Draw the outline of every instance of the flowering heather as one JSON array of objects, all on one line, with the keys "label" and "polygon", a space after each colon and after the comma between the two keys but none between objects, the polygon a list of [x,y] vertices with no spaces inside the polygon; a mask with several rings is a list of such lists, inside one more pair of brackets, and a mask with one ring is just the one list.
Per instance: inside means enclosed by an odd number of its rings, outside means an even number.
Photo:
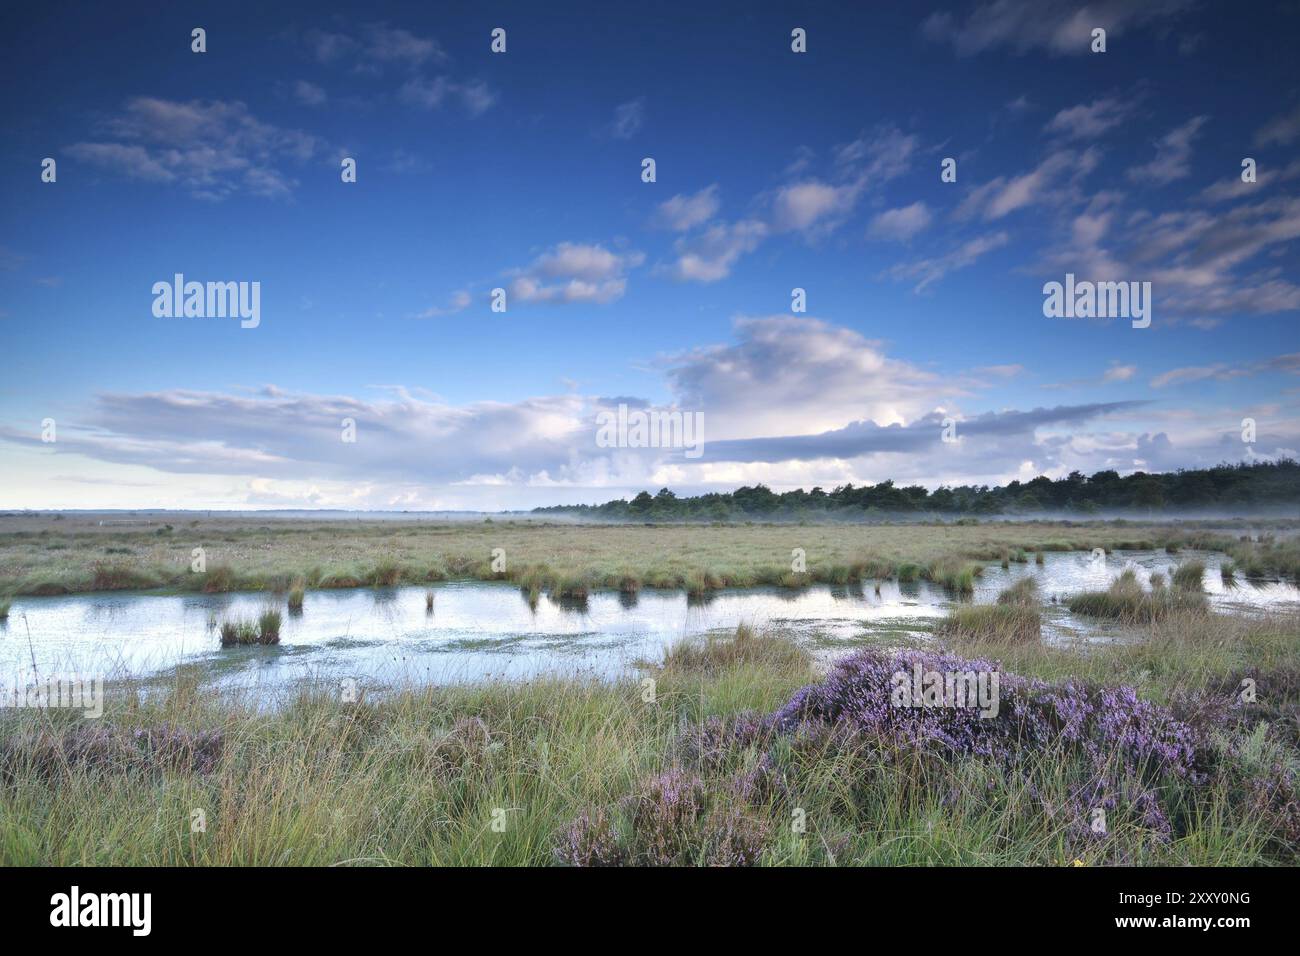
[{"label": "flowering heather", "polygon": [[558,862],[581,866],[618,865],[651,866],[692,865],[736,866],[756,864],[769,835],[767,824],[722,799],[712,798],[701,778],[678,771],[669,771],[646,780],[638,791],[622,800],[616,814],[600,810],[582,813],[562,834],[555,855]]},{"label": "flowering heather", "polygon": [[[979,709],[932,706],[905,708],[891,704],[895,673],[910,674],[918,664],[923,672],[986,672],[998,669],[994,662],[920,650],[889,653],[865,649],[839,663],[823,682],[800,689],[781,710],[760,722],[737,722],[728,731],[715,722],[698,736],[697,752],[704,762],[718,763],[729,731],[737,747],[751,747],[767,730],[771,740],[793,741],[795,747],[851,748],[892,761],[902,754],[935,758],[951,768],[959,758],[981,758],[1031,783],[1032,759],[1045,753],[1057,754],[1075,768],[1068,798],[1059,806],[1041,800],[1045,814],[1061,817],[1075,838],[1097,839],[1088,824],[1092,809],[1101,808],[1164,836],[1172,831],[1160,788],[1179,780],[1193,786],[1205,780],[1206,740],[1167,709],[1140,698],[1131,687],[1097,687],[1079,682],[1050,684],[1001,673],[1000,704],[994,717],[981,717]],[[780,795],[771,783],[780,777],[772,765],[772,746],[736,783],[738,795],[760,797]],[[931,786],[945,786],[940,775]]]},{"label": "flowering heather", "polygon": [[1053,751],[1079,760],[1085,772],[1075,792],[1082,808],[1103,806],[1117,794],[1125,794],[1146,825],[1166,833],[1169,828],[1152,790],[1161,780],[1182,779],[1194,784],[1203,782],[1206,741],[1189,725],[1175,718],[1169,709],[1140,699],[1132,688],[1094,687],[1074,680],[1054,685],[1002,673],[997,716],[986,718],[968,707],[897,707],[890,704],[894,673],[910,673],[918,663],[924,672],[955,673],[996,671],[997,665],[984,659],[967,660],[948,653],[908,650],[891,654],[869,649],[843,660],[822,683],[803,688],[772,719],[775,728],[787,734],[807,723],[843,724],[882,747],[917,751],[944,757],[972,756],[990,759],[1010,770],[1021,766],[1028,755]]}]

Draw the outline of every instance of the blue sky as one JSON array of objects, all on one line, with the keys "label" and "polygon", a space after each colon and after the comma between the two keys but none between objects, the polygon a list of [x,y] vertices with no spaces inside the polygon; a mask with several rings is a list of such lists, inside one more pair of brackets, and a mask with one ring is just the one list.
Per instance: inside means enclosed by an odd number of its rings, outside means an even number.
[{"label": "blue sky", "polygon": [[[1300,13],[1294,2],[1240,7],[1169,0],[1080,4],[999,0],[971,5],[819,5],[813,14],[756,3],[618,9],[608,4],[369,4],[361,14],[327,4],[139,6],[75,3],[8,14],[0,171],[1,507],[220,507],[505,508],[606,499],[662,485],[693,492],[762,481],[779,488],[899,479],[931,486],[1113,468],[1158,470],[1296,453],[1300,447],[1297,248],[1300,231],[1300,87],[1293,65]],[[594,416],[618,403],[702,413],[715,454],[596,446]],[[250,330],[227,318],[155,318],[151,286],[180,272],[188,279],[261,283],[261,324]],[[1153,321],[1044,318],[1042,285],[1065,277],[1152,283]],[[338,440],[341,417],[359,422],[355,444]],[[944,417],[958,421],[958,443],[938,441]],[[340,182],[341,157],[357,160],[358,182]],[[1092,27],[1107,29],[1106,53],[1089,51]],[[1258,182],[1240,182],[1242,158],[1257,160]],[[792,288],[807,289],[807,313],[791,313]],[[492,28],[507,30],[506,53],[489,51]],[[808,53],[791,52],[792,28],[806,29]],[[957,159],[957,182],[939,181],[944,157]],[[490,290],[507,290],[507,312],[490,311]],[[207,53],[191,52],[192,28],[207,30]],[[57,159],[57,182],[41,182],[42,158]],[[642,158],[655,158],[657,182],[641,182]],[[1242,418],[1256,420],[1256,441],[1241,441]],[[56,420],[57,441],[41,441],[43,419]]]}]

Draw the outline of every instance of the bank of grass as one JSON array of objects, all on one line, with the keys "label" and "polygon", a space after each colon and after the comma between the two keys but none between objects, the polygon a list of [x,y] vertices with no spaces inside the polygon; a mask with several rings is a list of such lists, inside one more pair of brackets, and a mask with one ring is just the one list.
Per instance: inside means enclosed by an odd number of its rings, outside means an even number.
[{"label": "bank of grass", "polygon": [[[1252,717],[1233,733],[1232,754],[1206,783],[1171,796],[1177,828],[1168,840],[1129,820],[1115,818],[1104,842],[1080,842],[1078,821],[1046,809],[1067,804],[1072,768],[1051,750],[1031,755],[1022,773],[1009,776],[985,761],[855,749],[798,736],[767,751],[739,749],[700,756],[718,722],[728,727],[777,710],[820,675],[818,663],[787,637],[743,628],[734,634],[676,645],[646,670],[653,692],[638,677],[612,682],[572,678],[406,688],[344,704],[333,688],[299,688],[268,709],[266,701],[206,687],[186,668],[147,695],[123,684],[112,687],[104,718],[89,723],[66,711],[0,711],[0,865],[549,865],[578,821],[618,813],[636,799],[654,811],[666,785],[686,780],[709,816],[649,815],[643,837],[679,862],[750,861],[763,864],[970,865],[1106,863],[1193,865],[1296,864],[1298,847],[1285,841],[1286,808],[1260,811],[1249,775],[1295,758],[1294,720],[1300,697],[1296,618],[1235,619],[1201,614],[1152,624],[1136,644],[1094,647],[1085,654],[1065,648],[971,637],[962,654],[988,656],[1006,671],[1047,680],[1135,686],[1143,697],[1169,706],[1207,692],[1230,693],[1246,674],[1256,681],[1262,703]],[[759,759],[776,760],[782,795],[742,795],[733,785],[757,771]],[[789,827],[791,803],[805,810],[806,834]],[[206,832],[190,828],[194,809],[204,810]],[[995,608],[1030,608],[1022,596]]]},{"label": "bank of grass", "polygon": [[671,676],[714,675],[741,668],[776,675],[803,675],[809,673],[811,658],[807,651],[795,642],[776,633],[758,633],[750,625],[740,625],[733,634],[711,635],[681,640],[668,647],[656,669],[658,673]]},{"label": "bank of grass", "polygon": [[926,579],[959,595],[973,594],[975,578],[984,570],[978,564],[950,557],[947,557],[930,562],[923,573]]},{"label": "bank of grass", "polygon": [[1144,589],[1133,570],[1128,568],[1120,574],[1105,591],[1082,592],[1069,598],[1067,605],[1073,613],[1120,622],[1129,625],[1146,625],[1159,622],[1173,615],[1186,617],[1208,613],[1208,605],[1201,587],[1201,578],[1205,569],[1198,561],[1183,566],[1174,573],[1172,587],[1166,587],[1161,583],[1148,590]]},{"label": "bank of grass", "polygon": [[[581,579],[590,589],[693,588],[702,594],[719,587],[798,586],[891,578],[906,582],[932,576],[935,566],[942,568],[939,583],[964,591],[964,568],[1002,560],[1007,566],[1052,551],[1087,551],[1168,547],[1228,551],[1240,573],[1250,578],[1293,577],[1300,571],[1300,544],[1253,531],[1259,522],[1148,525],[1123,522],[924,523],[884,525],[587,525],[521,521],[463,522],[324,522],[271,519],[256,524],[231,518],[194,520],[168,534],[33,518],[36,530],[0,531],[0,592],[51,596],[99,589],[225,592],[237,590],[285,591],[300,577],[312,588],[388,587],[400,584],[421,585],[449,579],[508,580],[549,592],[566,578]],[[791,572],[792,550],[806,552],[806,572]],[[195,547],[206,550],[206,571],[191,571]],[[505,551],[507,572],[493,571],[493,550]],[[1273,521],[1271,525],[1289,532],[1293,524]]]},{"label": "bank of grass", "polygon": [[1036,580],[1026,576],[1001,592],[996,603],[987,605],[959,605],[953,608],[948,615],[936,628],[936,633],[952,646],[962,648],[972,645],[984,647],[1000,647],[1010,644],[1037,643],[1041,637],[1041,618]]},{"label": "bank of grass", "polygon": [[1223,548],[1233,560],[1237,570],[1249,579],[1263,580],[1281,578],[1300,581],[1300,537],[1292,536],[1281,541],[1269,533],[1265,533],[1252,540],[1243,539],[1226,544]]}]

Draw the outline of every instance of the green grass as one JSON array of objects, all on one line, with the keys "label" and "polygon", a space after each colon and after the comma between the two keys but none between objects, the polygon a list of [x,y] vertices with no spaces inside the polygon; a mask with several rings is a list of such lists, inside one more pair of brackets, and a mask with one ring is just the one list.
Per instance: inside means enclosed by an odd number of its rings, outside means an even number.
[{"label": "green grass", "polygon": [[1038,585],[1036,579],[1031,577],[1024,577],[1004,589],[997,598],[997,603],[1001,605],[1012,605],[1038,607],[1039,602]]},{"label": "green grass", "polygon": [[[718,768],[691,763],[691,748],[711,719],[772,712],[818,675],[817,662],[785,637],[742,630],[733,635],[674,646],[641,677],[609,682],[572,678],[405,688],[346,704],[332,690],[289,690],[273,709],[260,699],[206,687],[187,669],[143,695],[130,685],[115,685],[92,737],[73,712],[0,711],[0,865],[549,865],[564,830],[582,814],[614,812],[656,775],[685,766],[698,773],[712,806],[743,809],[743,821],[765,835],[757,862],[767,865],[1060,865],[1108,861],[1111,850],[1137,865],[1296,865],[1296,848],[1279,844],[1267,821],[1225,780],[1186,793],[1175,839],[1163,841],[1119,824],[1107,840],[1108,850],[1079,852],[1070,834],[1071,821],[1045,808],[1066,805],[1072,777],[1053,751],[1038,753],[1014,779],[978,759],[926,762],[822,746],[812,739],[772,752],[787,799],[766,798],[743,804],[729,785],[759,754],[737,750]],[[1143,696],[1164,703],[1207,688],[1234,687],[1244,667],[1256,676],[1272,722],[1283,726],[1300,705],[1300,659],[1295,618],[1249,620],[1200,614],[1156,623],[1140,643],[1092,647],[1087,653],[993,636],[961,650],[992,656],[1010,671],[1051,681],[1069,678],[1135,686]],[[1260,725],[1236,742],[1225,771],[1240,774],[1296,758],[1294,745]],[[688,861],[709,860],[703,832],[688,827],[677,833]],[[174,742],[147,759],[122,743],[140,739],[136,732]],[[804,809],[806,833],[790,827],[790,805]],[[210,767],[203,763],[215,735],[223,742]],[[990,606],[997,612],[1029,609],[1009,602]],[[205,829],[193,830],[194,811],[203,810]]]},{"label": "green grass", "polygon": [[1188,561],[1178,566],[1172,575],[1171,582],[1173,587],[1195,592],[1202,592],[1205,569],[1204,561]]},{"label": "green grass", "polygon": [[279,643],[282,618],[280,611],[271,607],[261,613],[257,620],[229,619],[220,622],[218,627],[221,647],[242,646],[257,644],[266,645]]},{"label": "green grass", "polygon": [[259,633],[257,623],[253,621],[237,620],[225,620],[220,623],[219,628],[220,640],[223,647],[247,645],[259,643]]},{"label": "green grass", "polygon": [[713,635],[681,640],[668,648],[656,669],[659,674],[681,675],[686,674],[719,674],[742,666],[776,673],[803,674],[809,671],[810,657],[803,648],[782,636],[774,634],[758,634],[750,626],[742,625],[730,636]]},{"label": "green grass", "polygon": [[[1249,522],[1201,522],[1168,526],[1112,522],[998,522],[897,525],[592,525],[503,520],[491,522],[319,522],[295,520],[217,518],[198,520],[161,537],[152,531],[97,526],[89,519],[33,518],[6,525],[33,529],[0,532],[0,592],[46,596],[99,589],[165,589],[181,591],[286,590],[297,577],[318,588],[417,585],[454,578],[499,579],[491,569],[491,552],[500,547],[508,557],[506,578],[524,585],[520,575],[533,574],[539,591],[550,591],[565,577],[581,578],[592,589],[689,588],[776,586],[789,579],[791,550],[802,547],[808,558],[803,583],[847,583],[864,578],[916,581],[937,562],[959,568],[963,563],[1020,562],[1048,551],[1165,547],[1226,551],[1247,577],[1295,577],[1300,570],[1300,547],[1294,538],[1238,540]],[[191,572],[192,548],[202,546],[207,554],[207,572]],[[1295,522],[1275,521],[1270,526],[1290,531]]]},{"label": "green grass", "polygon": [[282,616],[279,610],[272,608],[268,608],[259,615],[258,626],[259,642],[265,644],[279,643],[282,622]]},{"label": "green grass", "polygon": [[1132,569],[1127,569],[1119,575],[1106,591],[1083,592],[1070,598],[1066,604],[1073,613],[1113,620],[1132,625],[1150,624],[1176,614],[1190,614],[1207,613],[1208,608],[1200,583],[1204,568],[1193,568],[1196,587],[1194,591],[1190,586],[1193,576],[1192,572],[1175,571],[1173,588],[1158,586],[1145,592]]},{"label": "green grass", "polygon": [[943,558],[930,563],[923,573],[926,579],[959,595],[973,594],[975,577],[983,571],[979,565],[953,558]]},{"label": "green grass", "polygon": [[998,647],[1010,644],[1037,643],[1041,638],[1041,619],[1036,581],[1026,576],[1001,592],[995,605],[960,605],[952,609],[947,617],[936,627],[936,634],[955,646],[962,647],[973,644]]}]

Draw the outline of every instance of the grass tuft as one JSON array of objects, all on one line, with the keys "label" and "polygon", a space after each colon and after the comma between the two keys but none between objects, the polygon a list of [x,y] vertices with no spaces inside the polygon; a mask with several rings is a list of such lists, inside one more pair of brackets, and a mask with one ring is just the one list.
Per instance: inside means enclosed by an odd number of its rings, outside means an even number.
[{"label": "grass tuft", "polygon": [[300,612],[303,607],[305,596],[305,587],[306,583],[304,579],[300,577],[294,580],[289,591],[287,602],[288,607],[291,612]]},{"label": "grass tuft", "polygon": [[1068,600],[1067,606],[1074,613],[1118,621],[1133,625],[1151,625],[1175,614],[1201,614],[1209,612],[1204,594],[1184,587],[1166,588],[1162,586],[1145,592],[1132,569],[1125,569],[1106,591],[1079,593]]}]

